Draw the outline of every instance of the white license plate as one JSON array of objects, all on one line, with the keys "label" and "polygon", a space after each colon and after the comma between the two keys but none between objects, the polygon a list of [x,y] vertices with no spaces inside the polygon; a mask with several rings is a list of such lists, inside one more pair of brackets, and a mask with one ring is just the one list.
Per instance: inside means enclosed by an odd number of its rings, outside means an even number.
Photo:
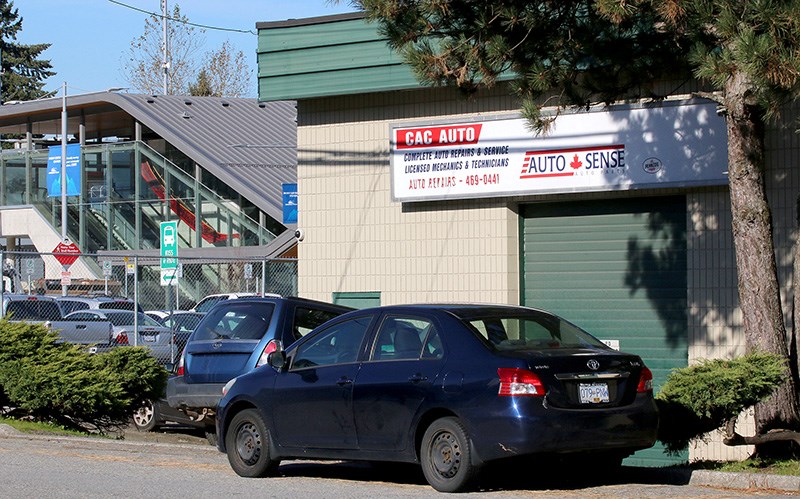
[{"label": "white license plate", "polygon": [[147,342],[155,342],[157,338],[155,337],[157,336],[143,336],[144,341]]},{"label": "white license plate", "polygon": [[586,404],[605,403],[609,402],[609,392],[607,383],[592,383],[590,384],[579,384],[579,397],[580,403]]}]

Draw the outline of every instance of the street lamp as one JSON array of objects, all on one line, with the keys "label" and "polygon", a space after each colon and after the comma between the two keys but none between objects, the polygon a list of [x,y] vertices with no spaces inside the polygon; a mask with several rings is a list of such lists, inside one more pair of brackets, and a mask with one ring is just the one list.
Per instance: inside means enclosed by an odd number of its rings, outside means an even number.
[{"label": "street lamp", "polygon": [[[67,83],[63,82],[62,102],[61,125],[61,227],[62,244],[68,244],[67,229],[67,177],[66,172],[67,128],[67,109],[66,105],[67,87]],[[62,282],[62,296],[67,296],[67,285]],[[62,269],[66,272],[67,269],[64,265]]]}]

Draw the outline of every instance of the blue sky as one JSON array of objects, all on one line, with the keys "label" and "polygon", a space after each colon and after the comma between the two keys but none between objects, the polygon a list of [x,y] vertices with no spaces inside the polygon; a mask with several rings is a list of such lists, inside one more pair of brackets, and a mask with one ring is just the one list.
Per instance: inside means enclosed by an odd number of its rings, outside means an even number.
[{"label": "blue sky", "polygon": [[[127,51],[132,40],[143,33],[146,14],[105,0],[12,0],[23,20],[22,29],[16,41],[23,44],[50,43],[51,47],[42,54],[41,58],[50,60],[56,75],[46,81],[45,90],[61,92],[61,87],[66,81],[68,95],[129,86],[122,72],[122,57]],[[354,11],[345,0],[335,5],[325,0],[168,0],[169,10],[177,3],[190,22],[216,27],[256,31],[256,23],[343,13]],[[244,51],[251,71],[252,98],[256,96],[256,68],[255,53],[258,38],[254,34],[209,30],[202,35],[205,39],[202,53],[219,48],[226,39],[238,50]],[[161,0],[117,0],[120,2],[148,12],[161,12]]]}]

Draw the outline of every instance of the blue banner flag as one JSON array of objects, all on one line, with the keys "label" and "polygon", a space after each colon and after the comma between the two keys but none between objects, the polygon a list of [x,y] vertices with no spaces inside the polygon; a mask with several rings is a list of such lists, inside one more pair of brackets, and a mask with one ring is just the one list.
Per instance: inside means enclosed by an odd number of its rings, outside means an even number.
[{"label": "blue banner flag", "polygon": [[283,224],[295,224],[298,220],[298,191],[296,183],[283,183]]},{"label": "blue banner flag", "polygon": [[[80,155],[80,144],[70,144],[66,146],[66,170],[67,196],[76,196],[80,195],[81,178]],[[50,146],[48,154],[47,181],[48,197],[61,197],[61,146]]]}]

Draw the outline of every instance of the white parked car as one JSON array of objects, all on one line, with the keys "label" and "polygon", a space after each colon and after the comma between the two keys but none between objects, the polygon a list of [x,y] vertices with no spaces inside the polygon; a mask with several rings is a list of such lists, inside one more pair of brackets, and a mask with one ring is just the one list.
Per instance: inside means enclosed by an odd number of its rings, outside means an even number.
[{"label": "white parked car", "polygon": [[220,302],[231,299],[234,299],[251,296],[259,296],[259,293],[240,292],[236,293],[225,293],[208,295],[199,301],[191,311],[198,312],[208,312],[215,305]]}]

